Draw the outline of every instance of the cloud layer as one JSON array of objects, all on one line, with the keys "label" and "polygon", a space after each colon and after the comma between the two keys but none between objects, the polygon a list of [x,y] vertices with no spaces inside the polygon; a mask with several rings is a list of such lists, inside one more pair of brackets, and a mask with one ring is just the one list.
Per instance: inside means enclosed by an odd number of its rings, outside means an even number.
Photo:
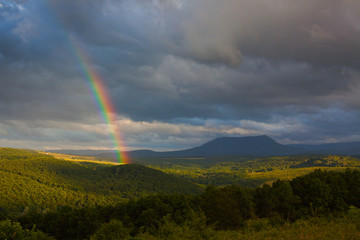
[{"label": "cloud layer", "polygon": [[360,140],[360,48],[360,2],[353,0],[317,0],[307,3],[294,0],[247,0],[243,1],[183,0],[102,0],[66,1],[44,0],[12,1],[0,0],[0,145],[5,146],[45,149],[52,148],[88,148],[99,149],[112,147],[107,127],[101,119],[81,70],[72,41],[76,41],[91,59],[91,66],[102,78],[116,109],[118,129],[128,148],[177,149],[199,144],[218,136],[229,135],[233,136],[266,134],[283,143],[312,143]]}]

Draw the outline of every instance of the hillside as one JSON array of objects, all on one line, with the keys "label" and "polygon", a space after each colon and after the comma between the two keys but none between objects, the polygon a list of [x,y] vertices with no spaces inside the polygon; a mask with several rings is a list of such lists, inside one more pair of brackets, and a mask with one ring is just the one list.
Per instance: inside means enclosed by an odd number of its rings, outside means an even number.
[{"label": "hillside", "polygon": [[[218,187],[210,186],[202,193],[196,196],[176,194],[166,195],[153,195],[113,206],[98,206],[94,208],[75,208],[66,207],[60,208],[53,212],[42,214],[31,212],[15,218],[23,227],[34,229],[34,225],[41,231],[59,240],[98,239],[171,239],[175,240],[194,239],[303,239],[358,239],[360,231],[360,171],[348,169],[342,172],[316,170],[306,175],[289,180],[279,180],[270,185],[265,184],[252,189],[235,186]],[[11,235],[18,232],[7,226],[8,239],[12,239]],[[0,234],[2,229],[0,221]]]},{"label": "hillside", "polygon": [[168,175],[160,171],[152,169],[139,165],[125,165],[113,166],[104,164],[88,163],[80,163],[56,159],[51,156],[37,153],[33,151],[7,148],[0,148],[0,177],[1,181],[0,190],[0,212],[17,212],[26,211],[29,209],[47,210],[56,208],[62,205],[68,205],[76,207],[114,204],[127,198],[133,198],[156,193],[199,193],[202,189],[196,185],[173,176]]}]

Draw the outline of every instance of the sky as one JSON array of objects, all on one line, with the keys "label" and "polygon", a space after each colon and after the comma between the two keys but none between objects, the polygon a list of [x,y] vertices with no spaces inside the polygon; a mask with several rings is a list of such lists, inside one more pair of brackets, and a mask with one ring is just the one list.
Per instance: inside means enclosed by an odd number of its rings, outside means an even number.
[{"label": "sky", "polygon": [[145,149],[161,150],[184,149],[202,144],[217,137],[267,135],[283,144],[302,143],[311,144],[337,142],[360,141],[360,0],[317,0],[309,1],[287,0],[70,0],[0,0],[0,146],[43,150],[50,149],[113,149],[111,130],[101,116],[86,78],[81,70],[81,60],[76,55],[76,48],[80,48],[88,57],[87,67],[99,75],[115,110],[110,114],[124,150]]}]

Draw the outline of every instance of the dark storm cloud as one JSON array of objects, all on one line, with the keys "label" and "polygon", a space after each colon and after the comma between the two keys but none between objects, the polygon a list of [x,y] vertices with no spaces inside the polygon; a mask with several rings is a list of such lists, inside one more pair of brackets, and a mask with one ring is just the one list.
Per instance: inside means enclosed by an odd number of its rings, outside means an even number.
[{"label": "dark storm cloud", "polygon": [[[85,132],[92,128],[87,125],[101,123],[73,46],[74,40],[90,58],[89,66],[98,72],[108,90],[123,124],[132,130],[125,136],[134,147],[153,140],[152,148],[159,144],[173,148],[186,142],[203,141],[208,138],[224,135],[267,134],[285,142],[328,141],[359,139],[360,80],[360,1],[318,0],[307,2],[292,0],[213,1],[205,0],[135,0],[37,1],[33,0],[17,2],[0,0],[0,137],[14,141],[18,139],[24,131],[27,140],[59,139],[82,143],[87,139],[103,141],[101,130],[87,134],[75,131],[65,124],[55,124],[54,122],[82,124]],[[22,122],[23,132],[11,125],[11,121]],[[176,132],[170,130],[180,126]],[[41,130],[34,132],[33,127]],[[43,131],[43,135],[36,138]]]},{"label": "dark storm cloud", "polygon": [[44,119],[82,120],[94,108],[89,97],[79,69],[74,64],[74,55],[68,45],[68,39],[63,29],[57,28],[57,21],[51,17],[42,1],[27,1],[22,5],[1,3],[6,7],[0,8],[1,25],[0,40],[0,51],[2,55],[0,68],[1,78],[0,99],[1,119],[29,120]]},{"label": "dark storm cloud", "polygon": [[319,65],[329,64],[334,65],[359,66],[357,61],[360,45],[359,17],[360,5],[359,1],[319,0],[305,2],[293,0],[281,0],[265,1],[261,0],[249,1],[212,1],[200,0],[191,2],[192,17],[185,21],[185,33],[186,45],[193,49],[195,55],[200,59],[217,61],[222,60],[231,64],[240,64],[241,51],[244,55],[273,59],[301,61]]},{"label": "dark storm cloud", "polygon": [[246,58],[240,68],[234,69],[221,66],[215,67],[168,56],[164,59],[163,63],[155,68],[149,67],[138,68],[132,72],[131,76],[124,76],[127,81],[137,87],[118,96],[125,96],[130,100],[122,103],[118,97],[119,106],[134,118],[145,118],[166,119],[186,117],[204,117],[225,119],[238,118],[255,118],[259,115],[265,117],[275,110],[280,112],[282,108],[284,114],[295,108],[299,111],[309,111],[314,105],[320,107],[327,108],[337,101],[343,101],[342,96],[347,95],[356,83],[358,78],[352,77],[350,72],[342,68],[316,68],[306,63],[290,63],[272,64],[262,59],[252,59]]}]

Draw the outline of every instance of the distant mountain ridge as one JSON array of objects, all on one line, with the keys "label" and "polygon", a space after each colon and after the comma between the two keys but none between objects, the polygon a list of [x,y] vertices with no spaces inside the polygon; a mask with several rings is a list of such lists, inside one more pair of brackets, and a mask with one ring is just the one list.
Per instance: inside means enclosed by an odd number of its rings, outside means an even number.
[{"label": "distant mountain ridge", "polygon": [[360,155],[360,142],[345,142],[341,143],[336,143],[320,144],[316,145],[296,144],[287,145],[298,149],[302,149],[303,151],[317,153],[329,154],[356,155]]},{"label": "distant mountain ridge", "polygon": [[[219,137],[200,146],[188,149],[175,151],[158,152],[149,150],[138,150],[126,152],[127,155],[131,158],[154,157],[194,157],[239,156],[282,156],[300,154],[327,154],[350,155],[360,155],[360,142],[337,143],[313,145],[298,144],[284,145],[279,143],[265,135],[260,136],[234,137]],[[109,158],[113,157],[113,151],[95,150],[59,150],[55,152],[78,155],[88,155]]]},{"label": "distant mountain ridge", "polygon": [[[244,137],[223,137],[217,138],[204,144],[200,146],[189,149],[177,151],[165,152],[159,152],[157,153],[159,157],[200,157],[223,156],[240,156],[238,155],[253,156],[288,155],[300,153],[299,150],[292,147],[288,147],[280,144],[275,141],[267,136],[263,135],[264,136]],[[139,157],[136,152],[129,152],[130,157]]]},{"label": "distant mountain ridge", "polygon": [[274,155],[285,155],[294,154],[299,152],[297,149],[279,144],[268,136],[262,135],[264,136],[246,137],[225,137],[217,138],[198,147],[180,152],[184,154],[204,156],[222,156],[226,155],[230,156],[235,155],[265,156]]}]

